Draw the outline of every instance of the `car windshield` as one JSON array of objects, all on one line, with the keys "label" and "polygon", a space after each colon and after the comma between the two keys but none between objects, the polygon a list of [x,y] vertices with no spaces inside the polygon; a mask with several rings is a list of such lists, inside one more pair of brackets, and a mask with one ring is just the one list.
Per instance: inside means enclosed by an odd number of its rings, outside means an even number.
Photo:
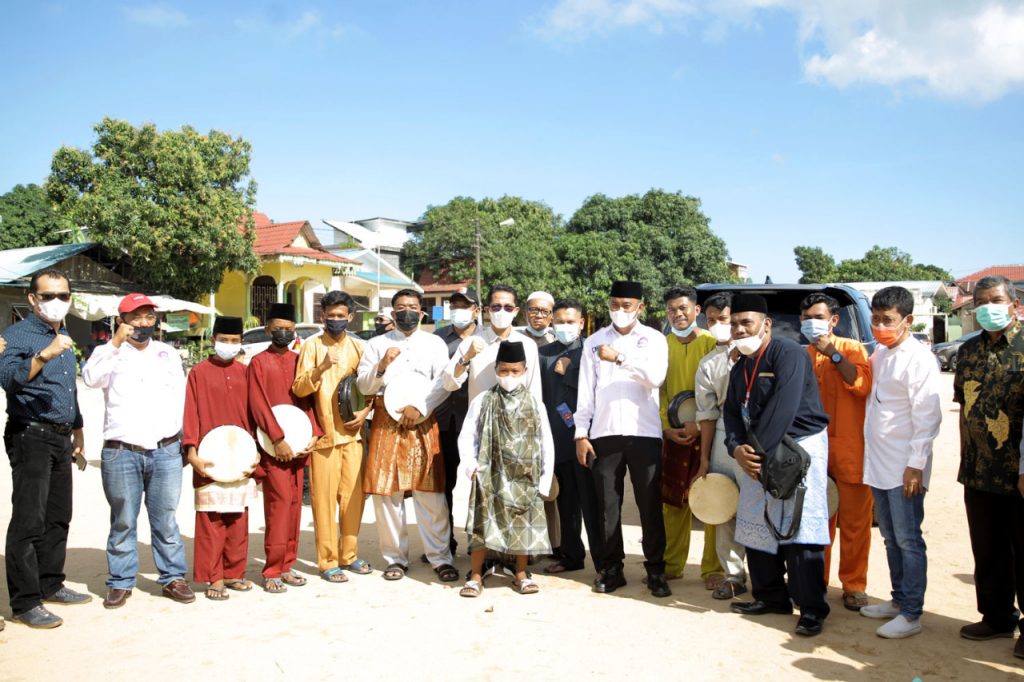
[{"label": "car windshield", "polygon": [[318,333],[322,330],[320,327],[316,325],[313,326],[296,328],[297,333],[300,338],[305,339]]}]

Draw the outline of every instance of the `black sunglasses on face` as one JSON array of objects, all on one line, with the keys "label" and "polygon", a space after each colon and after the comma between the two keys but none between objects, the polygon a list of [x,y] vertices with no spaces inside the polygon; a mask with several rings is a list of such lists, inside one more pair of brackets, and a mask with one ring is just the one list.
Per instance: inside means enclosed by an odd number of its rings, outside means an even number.
[{"label": "black sunglasses on face", "polygon": [[498,304],[493,304],[489,306],[490,312],[499,312],[503,310],[507,312],[513,312],[516,308],[516,306],[509,304],[502,305]]},{"label": "black sunglasses on face", "polygon": [[71,301],[71,296],[70,292],[53,293],[49,292],[42,293],[33,294],[42,302],[47,302],[56,299],[66,302]]}]

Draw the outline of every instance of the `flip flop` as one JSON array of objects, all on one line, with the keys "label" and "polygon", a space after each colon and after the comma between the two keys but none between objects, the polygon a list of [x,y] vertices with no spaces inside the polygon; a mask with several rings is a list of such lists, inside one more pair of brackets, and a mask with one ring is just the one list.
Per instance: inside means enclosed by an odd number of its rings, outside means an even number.
[{"label": "flip flop", "polygon": [[468,580],[460,590],[459,594],[461,597],[474,598],[479,597],[483,590],[483,586],[480,582],[472,580]]},{"label": "flip flop", "polygon": [[726,579],[724,575],[712,575],[705,579],[704,582],[705,589],[711,591],[716,590]]},{"label": "flip flop", "polygon": [[747,592],[746,586],[737,580],[727,578],[712,592],[712,598],[720,600],[727,600],[732,599]]},{"label": "flip flop", "polygon": [[369,563],[362,559],[358,559],[349,564],[339,566],[339,568],[359,575],[364,575],[372,573],[372,567]]},{"label": "flip flop", "polygon": [[285,586],[281,577],[275,578],[266,578],[264,582],[264,591],[269,593],[276,594],[287,592],[287,587]]},{"label": "flip flop", "polygon": [[865,592],[843,592],[842,601],[845,609],[853,611],[860,611],[861,607],[868,605],[869,601]]},{"label": "flip flop", "polygon": [[225,580],[224,584],[226,588],[234,591],[247,592],[253,589],[253,583],[245,579],[239,579],[237,580]]},{"label": "flip flop", "polygon": [[286,585],[297,587],[307,585],[307,579],[297,573],[293,570],[291,570],[281,575],[281,579]]},{"label": "flip flop", "polygon": [[539,592],[539,587],[531,578],[525,578],[522,580],[513,581],[513,587],[518,593],[526,595],[527,594],[534,594]]},{"label": "flip flop", "polygon": [[449,564],[445,564],[433,569],[438,576],[441,582],[453,582],[459,579],[458,570]]},{"label": "flip flop", "polygon": [[211,586],[206,589],[205,594],[206,598],[215,601],[221,601],[228,600],[230,596],[224,587],[220,588],[215,588]]},{"label": "flip flop", "polygon": [[396,581],[404,578],[408,567],[397,563],[392,563],[386,567],[383,573],[383,579],[390,581]]},{"label": "flip flop", "polygon": [[337,566],[326,570],[319,572],[320,577],[326,581],[333,583],[343,583],[348,581],[348,579],[344,574],[343,570]]}]

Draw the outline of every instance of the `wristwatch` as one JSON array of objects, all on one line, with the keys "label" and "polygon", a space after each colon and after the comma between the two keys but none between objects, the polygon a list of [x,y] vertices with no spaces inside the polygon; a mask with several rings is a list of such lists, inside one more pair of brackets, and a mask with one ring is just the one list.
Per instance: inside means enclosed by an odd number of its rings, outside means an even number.
[{"label": "wristwatch", "polygon": [[625,360],[626,358],[624,354],[620,353],[619,353],[615,359],[615,364],[621,366]]},{"label": "wristwatch", "polygon": [[464,355],[463,358],[459,360],[459,365],[463,367],[468,367],[471,363],[471,359],[466,359]]},{"label": "wristwatch", "polygon": [[38,351],[33,357],[41,363],[45,364],[50,360],[42,355],[42,351]]},{"label": "wristwatch", "polygon": [[832,362],[837,365],[843,360],[843,356],[839,351],[833,353],[830,357]]}]

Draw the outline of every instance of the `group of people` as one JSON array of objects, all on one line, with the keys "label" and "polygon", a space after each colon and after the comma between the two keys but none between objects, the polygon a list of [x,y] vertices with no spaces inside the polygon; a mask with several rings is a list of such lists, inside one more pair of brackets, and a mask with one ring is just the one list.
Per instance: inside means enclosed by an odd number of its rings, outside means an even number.
[{"label": "group of people", "polygon": [[[608,324],[584,339],[586,312],[579,302],[536,291],[525,300],[525,328],[513,327],[521,306],[513,288],[495,284],[483,302],[471,287],[450,296],[451,325],[425,332],[422,296],[414,290],[399,291],[368,342],[348,333],[357,306],[347,293],[331,290],[320,301],[323,334],[297,343],[293,307],[275,303],[265,322],[272,345],[245,364],[240,362],[242,320],[219,316],[213,327],[214,353],[185,376],[174,350],[152,337],[159,318],[152,302],[141,293],[124,297],[112,341],[96,349],[81,373],[84,384],[104,390],[106,409],[101,471],[111,513],[106,608],[119,608],[131,595],[138,569],[136,522],[143,502],[150,518],[154,558],[165,596],[179,602],[194,601],[176,518],[183,464],[192,465],[196,518],[193,576],[213,601],[254,587],[246,577],[249,501],[262,483],[265,518],[263,589],[278,594],[307,582],[296,570],[304,468],[308,460],[319,577],[334,584],[374,571],[357,546],[365,498],[372,500],[386,580],[401,580],[411,568],[404,499],[412,497],[426,562],[443,582],[458,581],[453,490],[461,478],[470,487],[466,532],[471,568],[459,595],[478,597],[488,575],[507,576],[520,594],[539,592],[529,566],[547,557],[544,573],[559,574],[585,568],[584,526],[599,593],[612,593],[627,584],[621,515],[627,469],[641,522],[646,587],[654,597],[667,597],[687,562],[693,514],[687,497],[695,481],[717,473],[735,482],[739,502],[732,520],[706,528],[699,571],[713,598],[732,600],[750,591],[752,601],[733,601],[732,610],[747,615],[800,612],[796,633],[818,635],[830,610],[827,597],[830,552],[838,527],[843,607],[884,620],[876,634],[895,639],[920,633],[928,564],[921,527],[941,409],[937,365],[931,353],[912,336],[913,296],[900,286],[881,289],[871,301],[875,352],[835,333],[843,312],[835,298],[814,292],[799,304],[805,346],[776,334],[765,297],[715,292],[701,303],[694,288],[680,286],[665,291],[666,332],[642,323],[648,293],[636,282],[618,281],[608,291]],[[35,627],[54,627],[62,621],[43,604],[77,604],[91,599],[64,586],[64,552],[70,515],[71,461],[84,455],[70,340],[62,326],[71,292],[67,276],[51,269],[33,277],[28,298],[34,313],[7,330],[0,379],[9,401],[5,440],[14,478],[13,511],[7,538],[7,576],[14,619]],[[1013,284],[1001,278],[985,278],[973,290],[983,333],[962,346],[954,395],[961,406],[961,469],[982,621],[960,631],[969,640],[1013,635],[1024,590],[1024,457],[1020,454],[1024,393],[1024,343]],[[237,482],[214,481],[201,445],[208,433],[225,425],[265,433],[271,445]],[[873,517],[878,521],[890,569],[892,599],[872,605],[866,597],[867,567]],[[306,415],[314,438],[301,449],[289,443],[274,407],[290,405]],[[803,463],[795,494],[780,494],[770,482],[787,456]],[[696,414],[680,423],[675,411],[680,397],[690,394]],[[364,408],[338,399],[340,392],[366,396]],[[827,492],[832,479],[839,511],[830,515]]]}]

